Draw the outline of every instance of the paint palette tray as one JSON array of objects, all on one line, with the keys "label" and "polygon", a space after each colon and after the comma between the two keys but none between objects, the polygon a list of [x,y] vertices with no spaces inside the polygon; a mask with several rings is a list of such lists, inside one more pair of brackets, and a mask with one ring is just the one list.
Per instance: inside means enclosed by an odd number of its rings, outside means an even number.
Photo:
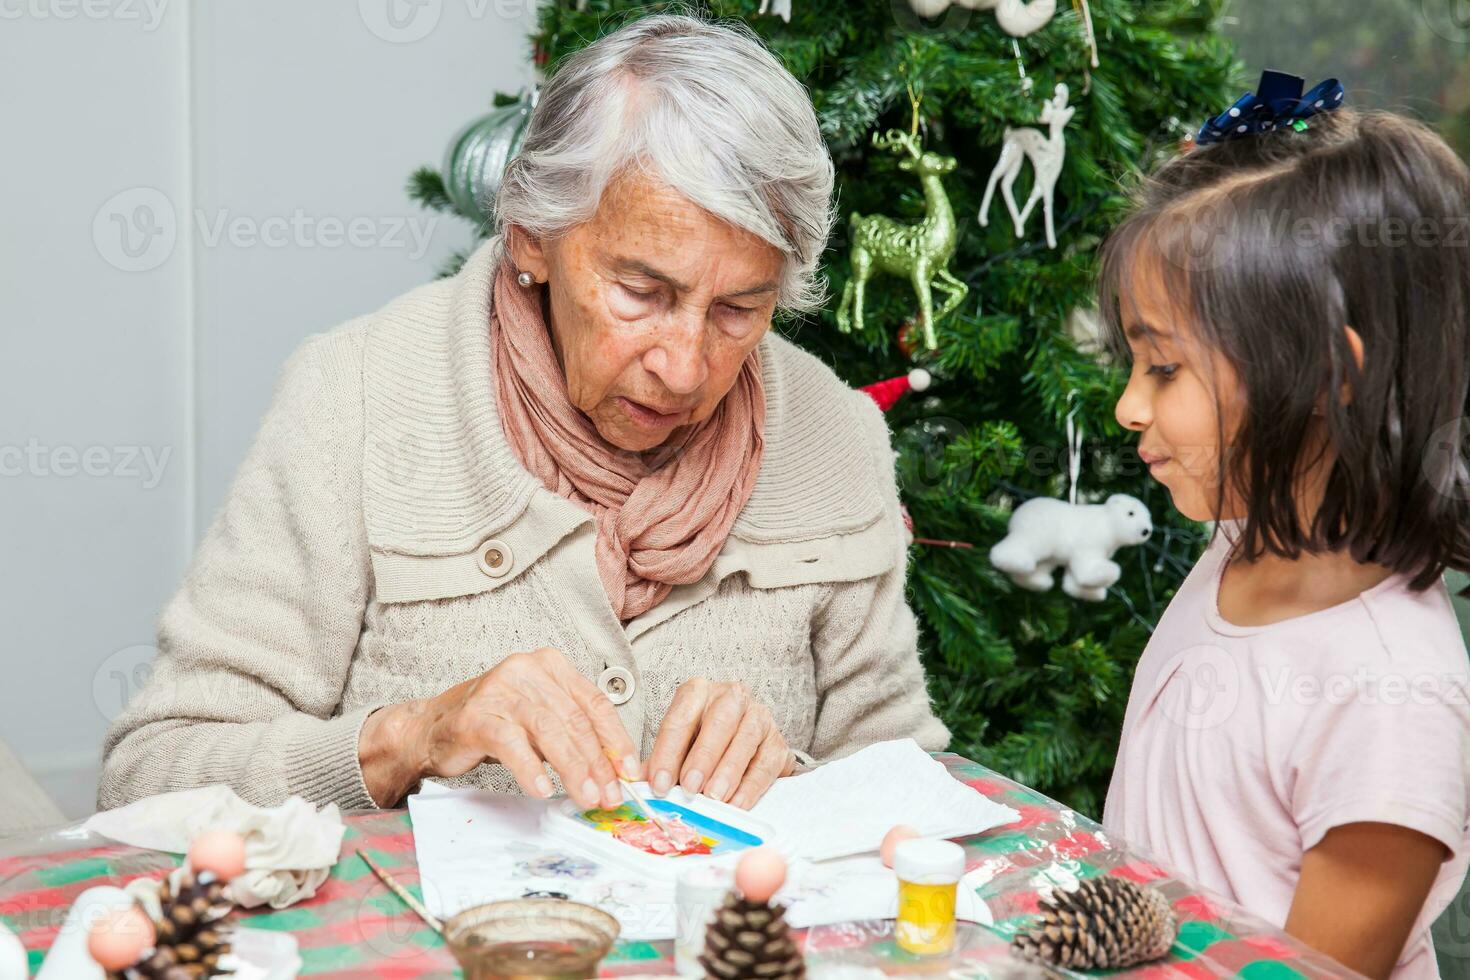
[{"label": "paint palette tray", "polygon": [[556,801],[545,810],[541,825],[544,832],[590,855],[644,875],[672,880],[690,865],[731,863],[734,855],[765,844],[784,851],[777,829],[746,811],[701,795],[691,795],[676,785],[664,799],[654,796],[644,783],[634,784],[653,810],[676,834],[672,841],[643,816],[636,804],[629,800],[617,808],[584,810],[569,798]]}]

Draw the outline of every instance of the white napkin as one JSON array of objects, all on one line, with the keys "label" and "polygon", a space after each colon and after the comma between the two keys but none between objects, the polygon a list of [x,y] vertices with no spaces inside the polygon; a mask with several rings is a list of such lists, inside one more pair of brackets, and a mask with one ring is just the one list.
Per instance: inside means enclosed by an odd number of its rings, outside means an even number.
[{"label": "white napkin", "polygon": [[267,904],[279,910],[314,895],[338,859],[345,830],[337,804],[327,804],[318,811],[300,796],[293,796],[277,807],[258,807],[246,802],[223,784],[151,796],[126,806],[93,814],[83,825],[84,829],[132,846],[184,854],[195,836],[207,830],[232,830],[245,836],[245,872],[229,882],[234,900],[245,909]]}]

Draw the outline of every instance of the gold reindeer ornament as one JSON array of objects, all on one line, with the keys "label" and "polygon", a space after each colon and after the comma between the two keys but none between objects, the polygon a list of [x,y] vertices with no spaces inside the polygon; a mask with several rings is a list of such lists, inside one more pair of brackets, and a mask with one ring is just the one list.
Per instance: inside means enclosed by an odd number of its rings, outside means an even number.
[{"label": "gold reindeer ornament", "polygon": [[[895,129],[873,137],[874,147],[908,155],[899,164],[900,169],[918,174],[924,192],[926,209],[925,218],[911,225],[886,216],[851,214],[851,277],[845,286],[836,318],[839,329],[847,334],[855,321],[859,330],[864,329],[864,294],[867,280],[878,272],[907,277],[919,301],[919,320],[926,348],[933,351],[937,346],[935,324],[963,301],[969,287],[950,273],[948,265],[956,250],[957,222],[940,178],[956,169],[956,159],[923,150],[916,134]],[[942,305],[934,310],[932,289],[945,293]]]}]

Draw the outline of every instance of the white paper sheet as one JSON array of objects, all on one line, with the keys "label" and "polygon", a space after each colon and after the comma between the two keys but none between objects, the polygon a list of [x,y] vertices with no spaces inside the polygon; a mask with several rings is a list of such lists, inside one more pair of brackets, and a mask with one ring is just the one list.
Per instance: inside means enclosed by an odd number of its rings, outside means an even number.
[{"label": "white paper sheet", "polygon": [[[912,825],[922,836],[952,838],[977,834],[1017,821],[1020,815],[1009,807],[994,802],[961,783],[910,738],[874,744],[846,758],[830,762],[809,773],[779,780],[752,809],[752,814],[782,829],[798,854],[814,861],[877,850],[889,829],[900,824]],[[813,819],[815,814],[830,815],[830,819]]]}]

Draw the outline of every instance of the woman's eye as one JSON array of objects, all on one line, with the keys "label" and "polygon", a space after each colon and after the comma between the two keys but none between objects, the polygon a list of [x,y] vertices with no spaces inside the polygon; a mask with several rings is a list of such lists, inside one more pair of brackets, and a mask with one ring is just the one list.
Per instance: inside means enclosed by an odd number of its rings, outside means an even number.
[{"label": "woman's eye", "polygon": [[630,296],[640,299],[650,299],[655,296],[657,291],[640,291],[623,284],[619,284],[621,289]]},{"label": "woman's eye", "polygon": [[736,316],[743,316],[755,312],[755,308],[749,308],[735,305],[725,304],[725,310]]},{"label": "woman's eye", "polygon": [[1151,375],[1156,375],[1161,377],[1165,381],[1172,380],[1179,367],[1179,364],[1165,364],[1163,365],[1154,365],[1149,367],[1147,373]]}]

